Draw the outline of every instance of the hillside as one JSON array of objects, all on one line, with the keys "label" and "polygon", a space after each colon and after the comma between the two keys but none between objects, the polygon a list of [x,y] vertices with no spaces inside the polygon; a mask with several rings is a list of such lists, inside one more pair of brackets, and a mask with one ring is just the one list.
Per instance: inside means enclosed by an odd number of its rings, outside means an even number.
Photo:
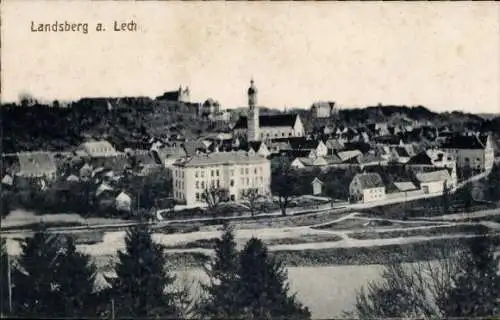
[{"label": "hillside", "polygon": [[151,137],[179,134],[188,138],[196,136],[202,132],[229,129],[196,116],[196,112],[187,104],[171,102],[158,102],[154,100],[142,100],[133,98],[116,100],[112,100],[112,111],[108,107],[108,99],[100,98],[96,99],[83,99],[73,103],[67,108],[61,108],[38,104],[22,107],[14,105],[2,105],[0,123],[3,130],[2,153],[8,153],[32,150],[43,150],[56,151],[67,150],[79,144],[88,138],[103,139],[109,139],[118,149],[122,150],[126,147],[143,148],[148,147],[148,142]]},{"label": "hillside", "polygon": [[[155,100],[140,98],[96,98],[82,99],[71,104],[66,108],[37,104],[30,106],[2,105],[0,123],[3,130],[2,153],[8,153],[32,150],[44,150],[55,151],[68,150],[89,138],[108,139],[121,151],[126,147],[139,148],[146,148],[151,137],[166,136],[173,134],[179,134],[188,138],[194,138],[203,133],[229,130],[229,126],[210,122],[197,116],[193,105],[181,103]],[[372,106],[361,109],[342,109],[336,116],[329,119],[312,119],[309,111],[304,109],[299,111],[308,132],[326,125],[358,126],[371,122],[386,122],[391,125],[421,124],[419,125],[448,126],[451,130],[462,131],[467,128],[494,131],[500,136],[500,117],[487,120],[479,116],[460,112],[436,113],[422,106],[413,107],[399,106]],[[262,110],[262,114],[279,113],[279,110]]]}]

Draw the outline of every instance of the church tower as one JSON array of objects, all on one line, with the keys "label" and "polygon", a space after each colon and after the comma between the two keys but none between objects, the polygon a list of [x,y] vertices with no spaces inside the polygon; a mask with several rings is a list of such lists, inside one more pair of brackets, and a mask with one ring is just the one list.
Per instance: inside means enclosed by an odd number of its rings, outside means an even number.
[{"label": "church tower", "polygon": [[257,106],[257,90],[252,79],[250,83],[250,86],[248,90],[248,107],[249,107],[247,119],[247,141],[260,141],[259,118],[259,110]]}]

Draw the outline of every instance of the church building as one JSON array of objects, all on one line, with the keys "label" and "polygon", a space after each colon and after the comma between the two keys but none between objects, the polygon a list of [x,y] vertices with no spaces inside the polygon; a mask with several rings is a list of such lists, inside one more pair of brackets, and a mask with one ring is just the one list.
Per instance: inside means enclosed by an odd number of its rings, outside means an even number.
[{"label": "church building", "polygon": [[298,114],[260,115],[257,105],[257,97],[258,91],[253,80],[252,79],[248,92],[248,117],[241,116],[233,128],[233,132],[235,136],[246,136],[248,141],[258,141],[292,137],[301,137],[305,136],[303,124]]}]

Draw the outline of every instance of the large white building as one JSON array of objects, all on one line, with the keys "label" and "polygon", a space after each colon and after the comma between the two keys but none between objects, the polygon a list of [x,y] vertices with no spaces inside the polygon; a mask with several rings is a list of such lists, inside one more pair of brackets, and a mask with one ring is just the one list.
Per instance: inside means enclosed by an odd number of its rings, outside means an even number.
[{"label": "large white building", "polygon": [[305,130],[301,119],[298,114],[260,115],[257,105],[257,94],[258,92],[252,79],[248,92],[248,117],[240,117],[233,129],[234,136],[246,136],[248,141],[257,141],[274,139],[278,138],[295,137],[301,137],[305,136]]},{"label": "large white building", "polygon": [[228,190],[229,201],[238,201],[242,200],[244,191],[251,189],[257,189],[260,195],[264,195],[269,194],[271,177],[270,161],[264,157],[247,152],[235,151],[237,152],[224,152],[199,155],[177,160],[173,166],[173,183],[174,199],[179,202],[187,205],[191,205],[204,202],[202,198],[203,192],[212,186]]}]

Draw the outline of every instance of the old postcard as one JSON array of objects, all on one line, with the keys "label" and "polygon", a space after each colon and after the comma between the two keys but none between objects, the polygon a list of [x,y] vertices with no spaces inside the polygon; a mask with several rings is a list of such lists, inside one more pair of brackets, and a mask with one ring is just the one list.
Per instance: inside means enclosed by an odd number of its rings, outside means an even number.
[{"label": "old postcard", "polygon": [[322,2],[28,1],[13,0],[1,2],[0,316],[12,318],[195,319],[486,318],[500,317],[500,148],[500,5],[494,2],[427,3],[413,2]]}]

